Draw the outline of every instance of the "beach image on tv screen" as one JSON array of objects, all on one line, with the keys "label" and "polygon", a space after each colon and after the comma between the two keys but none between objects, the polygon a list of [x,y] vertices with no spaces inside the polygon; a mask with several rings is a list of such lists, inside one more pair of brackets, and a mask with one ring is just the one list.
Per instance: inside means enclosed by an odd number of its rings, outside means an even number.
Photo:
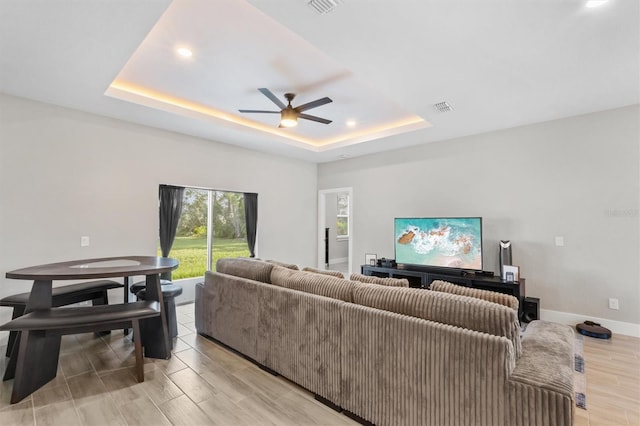
[{"label": "beach image on tv screen", "polygon": [[481,237],[481,218],[395,218],[395,254],[397,263],[479,270],[482,270]]}]

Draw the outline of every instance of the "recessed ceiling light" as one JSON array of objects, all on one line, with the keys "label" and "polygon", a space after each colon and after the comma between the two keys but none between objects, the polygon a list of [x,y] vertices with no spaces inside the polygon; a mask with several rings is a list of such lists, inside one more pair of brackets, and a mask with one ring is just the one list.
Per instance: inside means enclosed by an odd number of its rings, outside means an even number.
[{"label": "recessed ceiling light", "polygon": [[355,120],[351,119],[346,121],[346,125],[349,127],[354,127],[358,124],[357,123]]},{"label": "recessed ceiling light", "polygon": [[177,49],[177,53],[181,56],[187,58],[187,57],[191,57],[193,54],[193,53],[190,49],[183,47]]},{"label": "recessed ceiling light", "polygon": [[588,0],[585,6],[588,8],[595,8],[603,5],[609,1],[607,0]]}]

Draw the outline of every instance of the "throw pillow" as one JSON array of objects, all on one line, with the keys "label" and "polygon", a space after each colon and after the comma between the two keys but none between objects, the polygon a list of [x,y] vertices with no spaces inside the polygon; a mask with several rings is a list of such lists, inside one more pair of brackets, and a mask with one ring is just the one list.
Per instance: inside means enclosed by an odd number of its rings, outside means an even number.
[{"label": "throw pillow", "polygon": [[409,287],[409,281],[404,278],[400,279],[396,278],[386,278],[371,276],[364,275],[355,273],[352,273],[350,277],[350,281],[357,281],[362,283],[375,284],[393,287]]},{"label": "throw pillow", "polygon": [[485,290],[472,288],[458,285],[449,282],[438,280],[431,282],[430,289],[436,291],[472,297],[500,304],[504,306],[507,306],[517,311],[519,306],[519,302],[517,298],[511,295]]},{"label": "throw pillow", "polygon": [[280,267],[274,267],[271,274],[271,283],[278,286],[309,293],[341,300],[348,302],[352,302],[353,298],[353,282],[328,275],[311,273],[300,271],[296,271]]},{"label": "throw pillow", "polygon": [[298,266],[294,264],[290,264],[274,260],[266,260],[266,262],[276,265],[284,267],[288,269],[295,270],[299,270],[299,268]]},{"label": "throw pillow", "polygon": [[216,264],[216,271],[225,274],[249,279],[266,283],[270,283],[271,270],[275,266],[272,264],[250,258],[220,258]]},{"label": "throw pillow", "polygon": [[320,274],[333,276],[339,278],[344,278],[344,276],[341,272],[337,271],[329,270],[321,270],[314,268],[309,267],[305,267],[301,270],[303,271]]},{"label": "throw pillow", "polygon": [[517,359],[522,352],[520,337],[520,329],[517,312],[508,307],[491,302],[471,297],[441,292],[412,288],[395,288],[354,283],[353,302],[362,305],[437,322],[452,325],[498,336],[504,336],[512,341]]}]

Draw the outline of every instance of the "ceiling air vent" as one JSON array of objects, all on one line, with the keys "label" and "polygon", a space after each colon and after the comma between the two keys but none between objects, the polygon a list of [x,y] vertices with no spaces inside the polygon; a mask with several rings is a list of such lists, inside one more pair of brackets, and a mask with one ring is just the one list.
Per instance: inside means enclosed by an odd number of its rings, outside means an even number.
[{"label": "ceiling air vent", "polygon": [[444,101],[442,102],[441,102],[434,104],[434,108],[439,112],[446,112],[453,111],[454,109],[448,102]]},{"label": "ceiling air vent", "polygon": [[325,14],[335,9],[341,2],[341,0],[312,0],[308,2],[308,5],[321,14]]}]

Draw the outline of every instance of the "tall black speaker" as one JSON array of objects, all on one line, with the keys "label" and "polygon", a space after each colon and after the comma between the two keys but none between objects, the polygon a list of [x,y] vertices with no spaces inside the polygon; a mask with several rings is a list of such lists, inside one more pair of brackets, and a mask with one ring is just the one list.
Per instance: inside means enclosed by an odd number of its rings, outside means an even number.
[{"label": "tall black speaker", "polygon": [[325,228],[325,268],[328,269],[329,267],[329,232],[330,228]]},{"label": "tall black speaker", "polygon": [[522,322],[528,323],[532,321],[540,319],[540,299],[532,297],[525,297],[523,301],[523,308],[522,306],[523,315]]}]

